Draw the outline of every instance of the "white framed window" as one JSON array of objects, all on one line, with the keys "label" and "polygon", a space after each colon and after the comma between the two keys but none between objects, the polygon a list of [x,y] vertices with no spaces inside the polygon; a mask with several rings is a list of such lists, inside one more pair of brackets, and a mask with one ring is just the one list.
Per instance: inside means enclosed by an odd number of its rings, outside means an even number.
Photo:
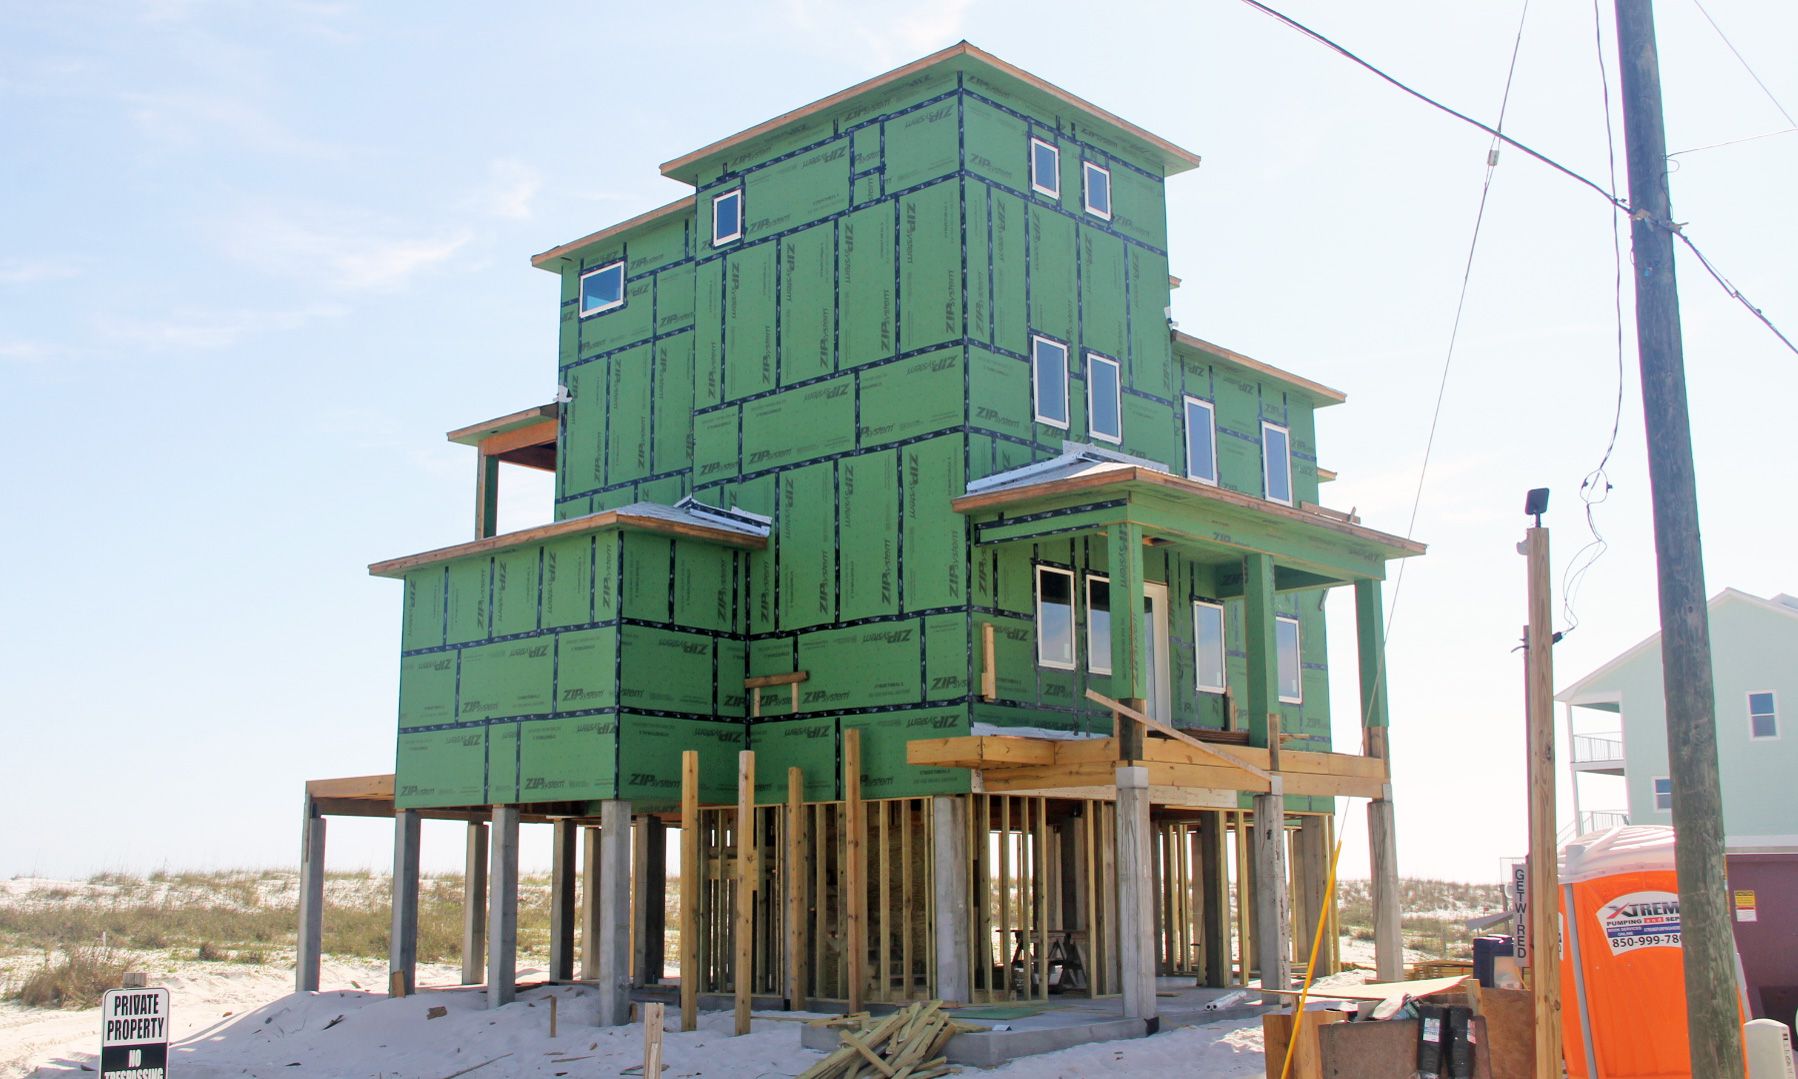
[{"label": "white framed window", "polygon": [[1288,505],[1293,505],[1290,453],[1290,436],[1287,427],[1263,421],[1262,426],[1265,495],[1268,500]]},{"label": "white framed window", "polygon": [[1222,693],[1226,688],[1225,647],[1225,611],[1221,604],[1202,601],[1193,601],[1196,687],[1199,692]]},{"label": "white framed window", "polygon": [[1032,336],[1032,370],[1034,414],[1036,420],[1066,430],[1069,425],[1068,377],[1067,365],[1068,349],[1066,345],[1045,336]]},{"label": "white framed window", "polygon": [[1116,360],[1094,352],[1087,352],[1088,417],[1090,434],[1094,439],[1117,444],[1121,443],[1121,389],[1120,366]]},{"label": "white framed window", "polygon": [[1032,191],[1052,197],[1059,198],[1059,151],[1057,147],[1043,140],[1032,137],[1030,141],[1031,168],[1030,179]]},{"label": "white framed window", "polygon": [[1751,691],[1747,695],[1751,739],[1774,739],[1779,737],[1775,692],[1771,691]]},{"label": "white framed window", "polygon": [[1281,615],[1275,618],[1277,665],[1278,699],[1283,703],[1299,704],[1303,702],[1300,633],[1300,623],[1297,617]]},{"label": "white framed window", "polygon": [[1214,485],[1218,482],[1214,406],[1209,402],[1191,395],[1184,397],[1186,437],[1186,477]]},{"label": "white framed window", "polygon": [[1071,570],[1039,565],[1036,571],[1037,658],[1040,666],[1071,670],[1075,667],[1074,576]]},{"label": "white framed window", "polygon": [[1670,810],[1672,806],[1672,790],[1670,778],[1666,777],[1656,777],[1653,781],[1653,795],[1654,805],[1657,810]]},{"label": "white framed window", "polygon": [[1087,627],[1087,668],[1091,673],[1105,675],[1112,674],[1111,655],[1111,620],[1108,576],[1088,575],[1086,579]]},{"label": "white framed window", "polygon": [[1110,220],[1112,216],[1111,187],[1111,175],[1109,169],[1091,162],[1082,162],[1084,207],[1087,212],[1106,220]]},{"label": "white framed window", "polygon": [[715,196],[712,201],[712,242],[715,247],[739,239],[743,236],[742,192],[740,188]]},{"label": "white framed window", "polygon": [[579,280],[579,313],[582,318],[623,306],[625,297],[624,261],[617,261],[583,273]]}]

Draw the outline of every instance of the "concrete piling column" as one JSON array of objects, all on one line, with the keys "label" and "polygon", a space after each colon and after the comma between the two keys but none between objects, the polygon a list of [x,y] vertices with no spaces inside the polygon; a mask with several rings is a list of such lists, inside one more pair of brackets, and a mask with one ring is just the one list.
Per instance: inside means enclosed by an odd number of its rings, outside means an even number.
[{"label": "concrete piling column", "polygon": [[965,796],[936,796],[931,799],[936,972],[937,976],[936,996],[947,1001],[967,1002],[971,1000],[971,960],[967,936],[968,902],[967,802]]},{"label": "concrete piling column", "polygon": [[601,816],[598,901],[594,915],[598,923],[598,1026],[626,1025],[629,1021],[630,982],[630,802],[614,799],[601,802]]},{"label": "concrete piling column", "polygon": [[1124,1017],[1146,1020],[1152,1033],[1158,1022],[1155,961],[1156,947],[1151,894],[1156,879],[1150,843],[1150,807],[1147,767],[1129,766],[1116,769],[1116,855],[1117,919]]},{"label": "concrete piling column", "polygon": [[1254,943],[1262,990],[1289,989],[1291,981],[1290,950],[1290,906],[1284,826],[1284,796],[1279,792],[1254,796],[1254,826],[1251,838],[1254,914]]},{"label": "concrete piling column", "polygon": [[1403,980],[1405,971],[1402,943],[1402,923],[1396,849],[1396,829],[1393,802],[1387,797],[1371,801],[1368,807],[1368,821],[1370,840],[1372,914],[1374,923],[1376,976],[1380,982]]},{"label": "concrete piling column", "polygon": [[461,982],[466,985],[479,985],[484,981],[487,906],[488,840],[488,824],[472,821],[467,827],[465,843],[465,868]]},{"label": "concrete piling column", "polygon": [[652,985],[660,983],[665,957],[664,933],[666,918],[666,829],[659,818],[647,815],[636,818],[633,827],[633,900],[632,904],[633,946],[632,968],[635,985]]},{"label": "concrete piling column", "polygon": [[600,933],[598,920],[600,880],[600,828],[588,826],[582,828],[582,846],[580,918],[580,979],[585,982],[595,982],[599,976],[599,945]]},{"label": "concrete piling column", "polygon": [[322,952],[322,919],[326,839],[326,821],[318,811],[316,802],[309,794],[304,797],[298,905],[298,924],[296,958],[296,990],[301,992],[316,991],[319,987]]},{"label": "concrete piling column", "polygon": [[420,864],[421,820],[416,809],[396,810],[392,888],[392,917],[390,937],[390,969],[389,990],[396,995],[410,995],[416,991],[416,981]]},{"label": "concrete piling column", "polygon": [[489,1006],[496,1008],[512,1002],[516,994],[519,808],[510,806],[494,806],[490,847],[490,886],[488,936],[488,967],[487,982]]},{"label": "concrete piling column", "polygon": [[558,820],[553,822],[550,904],[550,958],[548,976],[551,981],[571,981],[574,975],[575,923],[575,888],[577,827],[572,821]]}]

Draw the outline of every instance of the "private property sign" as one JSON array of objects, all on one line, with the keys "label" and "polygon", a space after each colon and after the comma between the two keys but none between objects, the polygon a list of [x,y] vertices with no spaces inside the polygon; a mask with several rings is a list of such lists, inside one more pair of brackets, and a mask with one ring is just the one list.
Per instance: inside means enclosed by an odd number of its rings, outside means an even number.
[{"label": "private property sign", "polygon": [[170,1032],[170,992],[165,988],[108,989],[102,997],[102,1039],[99,1076],[103,1079],[166,1079],[168,1047]]}]

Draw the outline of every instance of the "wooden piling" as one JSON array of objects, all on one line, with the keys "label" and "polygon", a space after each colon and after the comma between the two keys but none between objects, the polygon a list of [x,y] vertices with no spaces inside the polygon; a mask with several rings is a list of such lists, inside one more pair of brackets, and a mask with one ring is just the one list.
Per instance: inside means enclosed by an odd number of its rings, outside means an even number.
[{"label": "wooden piling", "polygon": [[700,940],[699,909],[702,870],[700,852],[699,790],[699,763],[697,750],[687,750],[682,752],[680,875],[680,979],[681,1031],[694,1031],[697,1026],[697,1001],[701,976],[699,965]]}]

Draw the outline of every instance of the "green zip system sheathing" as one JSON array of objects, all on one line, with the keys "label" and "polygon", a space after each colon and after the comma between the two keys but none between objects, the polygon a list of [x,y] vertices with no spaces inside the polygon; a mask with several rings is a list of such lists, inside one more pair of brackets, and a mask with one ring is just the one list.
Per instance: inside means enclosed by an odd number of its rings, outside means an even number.
[{"label": "green zip system sheathing", "polygon": [[[686,496],[770,518],[766,550],[730,551],[702,542],[604,531],[409,574],[398,766],[400,806],[628,798],[649,808],[676,803],[680,748],[704,747],[706,801],[730,801],[735,748],[755,748],[760,802],[783,800],[787,766],[802,768],[807,799],[838,798],[842,730],[861,729],[871,798],[967,791],[967,770],[907,765],[908,740],[968,733],[971,722],[1109,732],[1111,720],[1083,691],[1112,692],[1108,676],[1038,667],[1033,648],[1033,563],[1104,573],[1107,545],[1087,536],[984,549],[951,503],[973,480],[1061,454],[1065,440],[1087,438],[1087,352],[1114,358],[1122,367],[1122,452],[1184,471],[1184,394],[1215,404],[1220,486],[1261,495],[1261,420],[1291,428],[1294,497],[1317,499],[1312,397],[1290,383],[1170,339],[1163,161],[1116,129],[965,65],[944,65],[843,103],[694,166],[692,203],[571,251],[561,262],[560,382],[567,389],[557,450],[556,519],[568,520],[638,502],[671,504]],[[1193,690],[1190,600],[1220,596],[1220,565],[1152,548],[1145,576],[1170,588],[1175,722],[1184,727],[1226,727],[1222,697]],[[1301,620],[1306,703],[1282,706],[1285,730],[1327,749],[1329,723],[1320,592],[1283,593],[1279,610]],[[1068,427],[1034,421],[1029,353],[1033,334],[1068,344]],[[581,318],[580,275],[622,261],[623,304]],[[1032,137],[1059,147],[1059,196],[1034,191],[1028,175]],[[742,191],[742,238],[712,246],[713,196]],[[1111,170],[1110,220],[1083,211],[1083,162]],[[979,698],[981,624],[997,626],[997,700]],[[805,672],[796,710],[784,685],[750,706],[744,677]],[[1231,678],[1245,670],[1241,617],[1229,619]]]}]

